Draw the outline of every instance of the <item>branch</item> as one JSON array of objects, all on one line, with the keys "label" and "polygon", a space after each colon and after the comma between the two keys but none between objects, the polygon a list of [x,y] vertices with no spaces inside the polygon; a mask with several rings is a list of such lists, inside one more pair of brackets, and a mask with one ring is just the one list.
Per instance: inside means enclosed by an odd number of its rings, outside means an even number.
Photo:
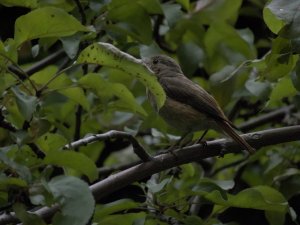
[{"label": "branch", "polygon": [[86,25],[87,19],[86,21],[86,16],[83,8],[79,0],[74,0],[78,8],[79,12],[81,16],[81,23],[84,25]]},{"label": "branch", "polygon": [[244,132],[248,131],[252,129],[260,126],[273,121],[276,120],[284,118],[284,116],[288,114],[293,110],[295,109],[295,106],[293,105],[289,105],[291,106],[286,106],[273,111],[274,112],[267,113],[261,116],[259,116],[244,123],[239,126],[238,125],[238,129]]},{"label": "branch", "polygon": [[[226,139],[219,139],[217,140],[207,142],[207,147],[199,144],[178,149],[174,151],[177,157],[175,157],[171,154],[165,154],[157,156],[151,161],[144,163],[138,165],[110,176],[107,178],[95,184],[90,187],[96,199],[100,199],[136,181],[142,180],[151,175],[173,167],[207,158],[219,156],[222,151],[224,154],[240,152],[240,146],[233,141]],[[300,140],[300,125],[295,126],[273,129],[241,135],[245,138],[247,142],[257,149],[265,146],[278,144],[288,142]],[[224,146],[227,151],[224,151]]]},{"label": "branch", "polygon": [[[240,152],[240,146],[233,141],[226,139],[217,139],[219,140],[209,141],[206,146],[199,144],[178,149],[174,151],[177,157],[175,157],[171,154],[164,154],[154,157],[154,159],[150,161],[142,163],[125,170],[109,176],[109,177],[90,186],[90,188],[96,200],[98,200],[132,183],[146,178],[154,174],[173,167],[207,158],[219,156],[221,152],[225,154]],[[257,149],[262,147],[294,141],[299,141],[300,137],[300,125],[287,127],[266,130],[242,135],[246,140],[250,144]],[[57,205],[56,208],[50,208],[44,207],[36,211],[34,213],[45,219],[52,217],[57,210]],[[0,224],[6,224],[18,221],[14,213],[0,216]],[[109,131],[106,136],[110,133]]]},{"label": "branch", "polygon": [[175,53],[175,51],[170,48],[165,42],[161,35],[159,33],[160,26],[162,25],[164,17],[161,15],[157,15],[157,17],[154,21],[153,36],[153,37],[160,48],[165,51],[169,53]]},{"label": "branch", "polygon": [[[24,69],[24,72],[29,76],[44,68],[49,65],[52,64],[62,57],[66,56],[66,54],[63,49],[61,49],[52,54],[37,62],[27,69]],[[14,73],[19,76],[21,80],[23,80],[28,79],[24,75],[23,73],[19,72],[15,66],[11,65],[10,67],[9,65],[9,70],[10,70]]]},{"label": "branch", "polygon": [[0,127],[1,127],[7,130],[12,132],[16,132],[17,130],[13,125],[6,121],[5,122],[5,118],[2,113],[2,111],[0,108]]},{"label": "branch", "polygon": [[83,145],[87,145],[88,144],[96,141],[100,141],[113,138],[124,138],[128,140],[132,144],[134,152],[138,155],[138,157],[144,161],[144,162],[153,160],[153,159],[144,149],[133,136],[125,132],[121,131],[112,130],[102,134],[95,134],[79,140],[72,143],[68,144],[64,147],[65,149],[76,148],[77,148]]}]

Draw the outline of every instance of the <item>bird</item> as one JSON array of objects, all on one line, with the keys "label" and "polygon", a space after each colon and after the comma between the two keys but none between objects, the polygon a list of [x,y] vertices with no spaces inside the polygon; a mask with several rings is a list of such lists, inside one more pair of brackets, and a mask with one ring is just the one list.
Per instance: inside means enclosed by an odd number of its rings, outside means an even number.
[{"label": "bird", "polygon": [[156,101],[155,97],[151,92],[147,91],[148,98],[152,106],[158,113],[170,126],[187,133],[203,130],[213,129],[226,134],[251,154],[255,153],[255,149],[251,146],[234,130],[235,126],[226,116],[213,96],[209,94],[206,90],[186,77],[178,63],[171,57],[164,55],[156,55],[151,57],[143,59],[143,63],[154,73],[163,89],[166,94],[166,99],[163,106],[159,108]]}]

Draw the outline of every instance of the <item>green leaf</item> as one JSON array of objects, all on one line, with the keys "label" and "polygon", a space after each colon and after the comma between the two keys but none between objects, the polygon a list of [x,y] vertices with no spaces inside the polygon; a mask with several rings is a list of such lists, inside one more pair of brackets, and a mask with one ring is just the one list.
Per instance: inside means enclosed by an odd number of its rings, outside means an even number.
[{"label": "green leaf", "polygon": [[67,140],[62,135],[55,133],[47,133],[45,134],[36,140],[36,142],[35,142],[43,152],[47,154],[47,152],[54,151],[60,149],[66,144],[67,144]]},{"label": "green leaf", "polygon": [[300,192],[300,171],[296,170],[298,169],[291,168],[289,169],[288,169],[283,173],[275,177],[274,180],[275,182],[280,184],[280,192],[284,194],[284,195],[287,199],[291,199],[294,196],[299,194]]},{"label": "green leaf", "polygon": [[58,92],[64,95],[82,106],[85,110],[89,110],[90,106],[88,101],[86,97],[82,88],[76,87],[69,87],[71,88],[62,89],[64,90],[59,90]]},{"label": "green leaf", "polygon": [[51,164],[63,167],[66,167],[71,168],[85,175],[89,178],[90,181],[95,181],[98,177],[97,167],[93,161],[85,155],[81,153],[67,150],[62,151],[60,150],[53,150],[48,152],[47,153],[43,163],[47,164]]},{"label": "green leaf", "polygon": [[[119,225],[121,220],[122,225],[131,225],[135,224],[139,225],[143,224],[152,225],[156,225],[160,224],[156,222],[156,223],[149,224],[147,219],[147,223],[145,223],[146,214],[145,212],[142,212],[138,213],[131,213],[121,214],[111,215],[101,218],[93,220],[97,223],[96,224],[115,225]],[[162,224],[165,225],[165,223]]]},{"label": "green leaf", "polygon": [[[291,0],[287,1],[283,0],[272,0],[266,7],[266,9],[270,10],[270,12],[276,16],[280,21],[284,21],[285,24],[280,31],[279,34],[280,35],[284,37],[292,39],[293,38],[298,38],[300,34],[300,14],[299,10],[300,6],[300,1],[296,0]],[[265,15],[266,22],[272,31],[275,31],[275,33],[278,33],[278,28],[280,27],[279,22],[274,22],[274,20],[273,19],[269,19],[270,17],[268,14],[266,17]]]},{"label": "green leaf", "polygon": [[183,6],[185,10],[189,11],[190,5],[190,1],[188,0],[176,0],[176,2],[177,2]]},{"label": "green leaf", "polygon": [[45,7],[34,10],[25,15],[20,17],[16,20],[15,27],[15,39],[19,46],[25,41],[34,39],[38,38],[53,37],[58,37],[69,36],[74,34],[79,31],[87,31],[89,30],[80,23],[80,22],[63,10],[58,8],[52,7]]},{"label": "green leaf", "polygon": [[297,91],[294,87],[290,78],[286,77],[280,79],[273,89],[270,98],[269,105],[274,106],[280,105],[281,102],[284,97],[289,97],[294,96],[297,92]]},{"label": "green leaf", "polygon": [[285,23],[284,21],[276,17],[269,8],[265,7],[263,11],[263,17],[266,24],[273,33],[278,34],[280,30],[284,27]]},{"label": "green leaf", "polygon": [[200,217],[193,215],[189,216],[187,216],[184,220],[184,224],[187,225],[201,225],[206,224],[204,223],[208,221],[206,221],[204,222]]},{"label": "green leaf", "polygon": [[246,81],[245,86],[248,91],[255,96],[259,97],[261,99],[265,99],[268,97],[272,90],[270,82],[266,81],[264,82],[252,79],[248,79],[250,80]]},{"label": "green leaf", "polygon": [[295,69],[292,73],[291,75],[291,79],[294,86],[299,92],[300,90],[300,61],[298,60],[296,64]]},{"label": "green leaf", "polygon": [[[5,68],[12,63],[10,61],[17,63],[18,59],[18,47],[16,41],[13,39],[9,38],[3,43],[4,42],[0,41],[0,70],[1,68]],[[0,75],[1,74],[4,72],[0,71]],[[6,70],[5,71],[6,73]]]},{"label": "green leaf", "polygon": [[50,0],[52,1],[46,0],[39,0],[39,6],[40,8],[45,7],[51,6],[63,9],[68,12],[72,11],[76,6],[76,3],[74,1],[64,0]]},{"label": "green leaf", "polygon": [[123,84],[115,83],[111,83],[107,81],[102,78],[97,74],[96,74],[91,73],[86,75],[79,80],[79,84],[85,87],[85,88],[89,88],[93,90],[104,102],[113,99],[114,96],[117,97],[116,104],[114,104],[115,107],[121,109],[129,110],[133,112],[137,112],[144,116],[148,115],[147,114],[143,108],[136,101],[134,97],[130,91]]},{"label": "green leaf", "polygon": [[218,205],[230,207],[247,208],[257,209],[262,210],[269,211],[273,211],[284,215],[288,209],[288,203],[282,194],[276,190],[268,186],[258,186],[246,189],[242,191],[235,195],[227,195],[228,199],[221,198],[220,192],[214,191],[209,193],[204,196],[206,199],[211,201]]},{"label": "green leaf", "polygon": [[204,196],[205,196],[210,193],[218,193],[218,194],[223,200],[227,199],[227,194],[224,189],[223,189],[213,180],[211,180],[207,178],[206,179],[202,179],[197,186],[193,188],[193,191],[199,195]]},{"label": "green leaf", "polygon": [[[0,93],[3,93],[4,94],[6,89],[12,86],[16,83],[16,79],[8,73],[1,74],[1,67],[0,70]],[[0,60],[1,61],[1,58]],[[0,63],[1,65],[1,62]]]},{"label": "green leaf", "polygon": [[19,178],[7,177],[5,175],[1,174],[0,177],[0,190],[7,190],[5,189],[10,190],[8,189],[14,186],[21,187],[27,187],[27,182],[24,180]]},{"label": "green leaf", "polygon": [[181,6],[178,4],[173,4],[168,2],[164,4],[163,3],[162,7],[167,23],[168,21],[168,26],[171,27],[175,26],[175,25],[183,16],[183,14],[181,10]]},{"label": "green leaf", "polygon": [[172,179],[167,178],[165,179],[164,179],[160,182],[158,183],[151,179],[147,182],[146,186],[149,190],[152,193],[156,193],[161,191],[171,180]]},{"label": "green leaf", "polygon": [[121,199],[107,204],[101,205],[97,205],[95,211],[94,219],[96,220],[100,220],[102,218],[112,214],[115,214],[122,211],[131,209],[138,208],[140,204],[130,199]]},{"label": "green leaf", "polygon": [[196,7],[196,11],[195,18],[197,20],[204,24],[209,24],[213,23],[217,21],[223,21],[227,23],[234,24],[238,17],[240,9],[242,4],[242,0],[230,0],[232,1],[224,0],[217,0],[219,1],[212,2],[212,4],[208,3],[204,8],[200,7],[201,8]]},{"label": "green leaf", "polygon": [[144,9],[150,14],[162,14],[163,11],[162,10],[159,0],[137,0],[137,3],[143,6]]},{"label": "green leaf", "polygon": [[123,70],[141,82],[148,87],[150,91],[154,94],[158,103],[159,109],[163,105],[166,97],[165,93],[156,78],[154,74],[143,64],[141,60],[136,59],[133,57],[121,51],[112,45],[107,43],[98,42],[93,44],[89,46],[81,52],[78,58],[77,63],[93,63],[105,66],[113,67],[117,69]]},{"label": "green leaf", "polygon": [[258,69],[258,70],[263,77],[270,81],[275,81],[284,76],[290,74],[293,70],[299,57],[300,56],[292,53],[292,48],[290,40],[280,37],[278,37],[272,41],[272,49],[263,59],[259,60],[253,60],[251,65]]},{"label": "green leaf", "polygon": [[276,225],[282,225],[284,224],[286,215],[284,214],[272,211],[266,211],[265,214],[266,217],[269,222],[269,224]]},{"label": "green leaf", "polygon": [[[16,173],[23,179],[28,182],[30,182],[32,178],[31,172],[30,172],[29,168],[23,165],[17,163],[10,158],[2,151],[0,151],[0,162],[4,164],[5,166],[11,168],[9,169],[13,171]],[[23,184],[18,181],[14,180],[13,182],[17,182],[20,186],[21,185]]]},{"label": "green leaf", "polygon": [[83,181],[78,178],[69,176],[59,176],[53,178],[48,184],[49,189],[52,194],[57,200],[61,207],[59,212],[54,215],[52,222],[53,225],[85,225],[89,220],[94,210],[95,205],[95,201],[91,192],[88,185]]},{"label": "green leaf", "polygon": [[0,5],[3,5],[9,7],[15,7],[15,6],[31,8],[36,8],[37,6],[37,0],[0,0]]},{"label": "green leaf", "polygon": [[113,28],[115,27],[123,33],[130,35],[133,38],[145,44],[150,44],[152,41],[152,34],[151,23],[150,18],[143,7],[137,3],[133,1],[128,4],[128,1],[120,0],[113,0],[108,6],[108,13],[107,17],[116,23],[113,25],[109,25],[108,28]]},{"label": "green leaf", "polygon": [[[48,81],[52,79],[54,75],[58,72],[58,70],[57,66],[51,65],[41,70],[40,70],[32,75],[30,78],[36,84],[40,86],[42,86],[49,82]],[[48,84],[48,89],[53,90],[63,89],[66,88],[71,87],[73,83],[71,79],[69,78],[67,74],[63,73],[62,73]]]},{"label": "green leaf", "polygon": [[13,206],[13,208],[15,212],[17,217],[21,220],[22,224],[27,225],[46,225],[42,218],[37,215],[36,214],[27,212],[26,209],[25,205],[24,205],[20,203],[15,203]]},{"label": "green leaf", "polygon": [[25,120],[30,121],[34,112],[35,112],[37,104],[38,104],[38,99],[34,96],[30,96],[26,94],[17,87],[16,86],[11,88],[16,97],[16,102],[19,110],[22,114]]},{"label": "green leaf", "polygon": [[189,43],[184,43],[179,47],[178,52],[178,58],[180,63],[182,67],[182,69],[185,75],[191,75],[195,72],[199,65],[202,60],[203,62],[204,56],[204,51],[199,46],[192,42],[187,42]]},{"label": "green leaf", "polygon": [[81,35],[77,34],[74,35],[60,38],[61,41],[63,45],[63,47],[65,51],[69,57],[69,58],[74,59],[77,55],[78,52],[81,39]]},{"label": "green leaf", "polygon": [[235,85],[235,79],[234,75],[232,75],[236,70],[235,66],[227,65],[220,70],[210,75],[210,86],[211,92],[221,106],[224,106],[228,104],[232,99],[232,94],[234,93]]},{"label": "green leaf", "polygon": [[204,40],[205,45],[207,54],[207,66],[210,74],[221,69],[228,64],[233,65],[239,64],[244,61],[255,57],[255,51],[252,45],[249,44],[248,41],[243,38],[242,34],[238,32],[231,26],[225,23],[221,22],[216,22],[211,25],[205,35]]}]

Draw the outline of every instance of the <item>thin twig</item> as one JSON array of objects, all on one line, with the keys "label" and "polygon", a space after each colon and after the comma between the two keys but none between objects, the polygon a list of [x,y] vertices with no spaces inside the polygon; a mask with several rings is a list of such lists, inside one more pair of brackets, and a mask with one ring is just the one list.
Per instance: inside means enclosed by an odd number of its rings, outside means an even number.
[{"label": "thin twig", "polygon": [[[73,140],[75,141],[80,139],[81,128],[82,120],[82,115],[83,109],[81,105],[78,105],[77,108],[75,115],[75,122],[74,135]],[[88,72],[88,68],[87,64],[83,64],[85,65],[82,65],[83,76],[87,74]],[[79,149],[75,148],[76,151]],[[84,92],[86,92],[85,89]],[[81,44],[84,45],[86,44]]]},{"label": "thin twig", "polygon": [[[66,56],[66,54],[63,49],[61,49],[57,51],[48,56],[41,60],[35,63],[31,66],[29,68],[22,70],[29,76],[39,71],[49,65],[52,64],[61,58],[65,56]],[[23,80],[27,79],[22,72],[18,71],[13,65],[11,65],[7,68],[12,71],[17,75],[19,76],[21,80]]]},{"label": "thin twig", "polygon": [[[0,54],[0,55],[6,59],[10,62],[12,63],[12,64],[15,68],[17,70],[21,73],[22,73],[23,77],[27,77],[25,78],[27,79],[34,90],[37,91],[37,90],[34,84],[27,73],[16,63],[11,59],[7,56],[1,53]],[[10,71],[9,68],[10,67],[7,67],[7,71],[12,73],[14,72],[12,71]],[[18,78],[20,81],[21,82],[23,83],[23,82],[18,76]],[[26,86],[24,84],[22,85]]]},{"label": "thin twig", "polygon": [[74,0],[74,1],[76,4],[78,8],[79,12],[81,16],[81,23],[84,25],[86,25],[87,19],[86,21],[86,16],[83,8],[79,0]]},{"label": "thin twig", "polygon": [[51,78],[36,92],[40,93],[45,89],[46,89],[49,84],[59,76],[68,70],[72,68],[78,64],[74,64],[72,65],[71,65],[59,71]]},{"label": "thin twig", "polygon": [[16,132],[17,130],[13,125],[6,121],[5,122],[5,118],[2,113],[2,111],[0,108],[0,127],[1,127],[7,130],[12,132]]},{"label": "thin twig", "polygon": [[61,49],[57,51],[48,56],[41,60],[37,62],[27,69],[24,69],[24,70],[29,76],[39,71],[47,66],[52,64],[56,62],[60,59],[66,56],[64,49]]},{"label": "thin twig", "polygon": [[102,134],[95,134],[84,138],[74,142],[66,145],[64,148],[66,149],[77,148],[81,146],[84,146],[88,144],[96,141],[100,141],[109,139],[114,138],[124,138],[128,140],[132,144],[134,152],[142,161],[147,162],[145,161],[150,161],[153,159],[144,149],[139,143],[132,135],[122,131],[121,131],[112,130]]},{"label": "thin twig", "polygon": [[167,45],[160,34],[159,35],[159,30],[164,18],[162,15],[157,15],[157,17],[154,23],[153,33],[153,37],[160,48],[165,51],[169,53],[175,53],[175,51],[173,50],[168,46]]},{"label": "thin twig", "polygon": [[246,161],[247,161],[248,158],[246,157],[247,158],[243,158],[233,162],[220,167],[215,169],[215,170],[210,173],[210,177],[212,177],[216,175],[218,173],[224,170],[238,165]]},{"label": "thin twig", "polygon": [[252,119],[246,122],[245,122],[239,126],[238,125],[238,129],[244,132],[246,132],[254,128],[261,126],[265,124],[284,117],[284,116],[288,114],[293,110],[295,109],[295,106],[293,105],[289,105],[291,106],[286,106],[275,110],[269,113],[267,113],[265,114]]}]

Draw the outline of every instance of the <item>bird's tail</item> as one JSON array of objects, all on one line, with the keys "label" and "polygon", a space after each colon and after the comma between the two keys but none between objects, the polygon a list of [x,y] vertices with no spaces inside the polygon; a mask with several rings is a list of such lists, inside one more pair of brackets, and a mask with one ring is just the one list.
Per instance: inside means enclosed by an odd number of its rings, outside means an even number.
[{"label": "bird's tail", "polygon": [[241,146],[244,148],[251,154],[255,153],[255,149],[248,144],[245,140],[245,139],[238,135],[234,129],[225,121],[216,121],[217,123],[226,133],[227,134]]}]

